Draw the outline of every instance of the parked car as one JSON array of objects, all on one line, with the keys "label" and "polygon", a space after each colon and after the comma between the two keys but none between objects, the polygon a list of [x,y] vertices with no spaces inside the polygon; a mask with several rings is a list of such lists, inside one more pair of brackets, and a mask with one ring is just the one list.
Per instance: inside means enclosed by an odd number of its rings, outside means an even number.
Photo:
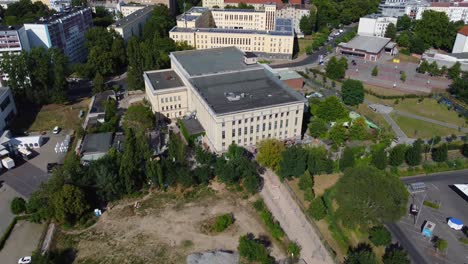
[{"label": "parked car", "polygon": [[53,133],[54,134],[59,134],[59,133],[61,130],[61,128],[57,126],[55,128],[54,126]]},{"label": "parked car", "polygon": [[31,256],[27,256],[23,257],[18,260],[18,264],[28,264],[32,263],[31,260]]}]

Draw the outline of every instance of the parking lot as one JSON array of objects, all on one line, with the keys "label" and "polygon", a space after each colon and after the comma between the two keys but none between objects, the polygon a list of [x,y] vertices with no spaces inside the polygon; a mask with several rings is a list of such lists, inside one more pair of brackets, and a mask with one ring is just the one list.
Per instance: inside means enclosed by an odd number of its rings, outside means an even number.
[{"label": "parking lot", "polygon": [[26,221],[19,221],[15,226],[11,234],[4,247],[0,252],[0,259],[2,264],[14,264],[18,263],[18,259],[24,256],[31,256],[32,252],[36,250],[38,247],[42,233],[46,225],[47,224],[38,224]]},{"label": "parking lot", "polygon": [[[467,182],[466,171],[452,173],[444,173],[433,176],[411,178],[404,180],[405,184],[409,184],[419,182],[424,182],[427,190],[415,193],[409,197],[408,214],[395,224],[389,225],[389,229],[397,239],[407,250],[415,263],[468,263],[468,246],[464,245],[457,240],[465,235],[460,231],[453,230],[447,224],[448,217],[454,217],[461,220],[466,225],[468,222],[468,205],[466,200],[449,187],[454,184]],[[434,245],[430,238],[424,237],[421,232],[426,220],[436,224],[433,234],[433,238],[438,237],[448,242],[448,249],[444,252],[436,252]],[[410,204],[416,205],[419,209],[419,214],[415,216],[409,214],[409,208]],[[440,205],[439,210],[423,205],[424,200],[432,202]]]},{"label": "parking lot", "polygon": [[28,197],[39,187],[41,183],[48,179],[47,168],[47,163],[62,163],[65,155],[64,153],[55,153],[55,147],[58,142],[62,142],[65,138],[67,131],[63,131],[58,134],[47,133],[44,137],[44,143],[40,148],[32,149],[33,154],[33,158],[27,161],[23,160],[21,157],[15,158],[15,167],[10,170],[3,169],[0,174],[0,181],[7,184],[23,196]]}]

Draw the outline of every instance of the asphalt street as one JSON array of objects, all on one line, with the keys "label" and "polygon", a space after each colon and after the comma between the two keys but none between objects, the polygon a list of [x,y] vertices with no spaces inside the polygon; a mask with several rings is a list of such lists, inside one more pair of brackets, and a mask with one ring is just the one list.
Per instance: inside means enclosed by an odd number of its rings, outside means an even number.
[{"label": "asphalt street", "polygon": [[[451,185],[459,183],[468,183],[468,170],[461,170],[461,171],[441,173],[425,176],[406,177],[401,180],[406,184],[418,182],[424,182],[429,189],[423,194],[415,194],[418,206],[424,199],[434,201],[436,200],[441,203],[441,208],[438,210],[422,206],[417,223],[413,224],[413,218],[406,216],[396,223],[388,224],[387,227],[400,244],[407,250],[413,262],[418,264],[431,263],[468,263],[468,257],[466,247],[464,247],[457,241],[457,237],[461,231],[455,231],[449,228],[446,224],[446,218],[454,216],[460,219],[466,224],[468,220],[468,205],[465,199],[451,189]],[[420,232],[420,228],[426,219],[436,223],[436,228],[433,234],[448,240],[449,246],[445,257],[436,254],[429,239],[423,237]]]},{"label": "asphalt street", "polygon": [[[335,39],[335,38],[330,41],[329,41],[317,51],[307,56],[303,59],[299,61],[296,61],[288,63],[273,65],[268,65],[272,68],[291,68],[303,66],[311,64],[317,61],[320,55],[324,55],[328,52],[326,46],[334,43]],[[353,29],[352,25],[348,26],[344,26],[343,29],[344,32],[339,35],[342,35]]]}]

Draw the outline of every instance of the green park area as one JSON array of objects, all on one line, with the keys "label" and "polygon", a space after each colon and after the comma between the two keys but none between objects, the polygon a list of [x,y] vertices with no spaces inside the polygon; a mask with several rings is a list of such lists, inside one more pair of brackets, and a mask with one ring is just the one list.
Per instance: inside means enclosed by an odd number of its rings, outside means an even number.
[{"label": "green park area", "polygon": [[298,41],[299,50],[298,55],[299,56],[306,54],[306,47],[312,44],[312,36],[310,35],[308,35],[303,38],[299,39],[299,38],[297,39]]},{"label": "green park area", "polygon": [[456,130],[419,120],[395,114],[390,115],[393,119],[405,133],[408,137],[415,138],[431,138],[435,136],[448,136],[453,134],[457,135],[464,134]]},{"label": "green park area", "polygon": [[32,107],[26,108],[22,108],[22,110],[14,120],[11,128],[19,132],[24,131],[43,131],[52,130],[56,125],[64,129],[76,129],[83,120],[79,117],[81,109],[86,113],[90,100],[90,98],[73,103],[59,104],[51,104],[36,108]]}]

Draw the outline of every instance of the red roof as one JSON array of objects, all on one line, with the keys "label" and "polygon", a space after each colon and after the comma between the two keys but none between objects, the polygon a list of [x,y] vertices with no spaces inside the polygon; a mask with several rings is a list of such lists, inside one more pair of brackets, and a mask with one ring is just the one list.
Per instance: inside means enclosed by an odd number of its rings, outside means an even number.
[{"label": "red roof", "polygon": [[[236,3],[257,4],[264,4],[273,3],[279,5],[283,5],[283,4],[282,0],[224,0],[224,3]],[[290,4],[302,4],[302,0],[290,0],[289,3]]]},{"label": "red roof", "polygon": [[468,25],[465,25],[465,26],[461,28],[458,32],[460,34],[465,35],[463,36],[468,36]]}]

